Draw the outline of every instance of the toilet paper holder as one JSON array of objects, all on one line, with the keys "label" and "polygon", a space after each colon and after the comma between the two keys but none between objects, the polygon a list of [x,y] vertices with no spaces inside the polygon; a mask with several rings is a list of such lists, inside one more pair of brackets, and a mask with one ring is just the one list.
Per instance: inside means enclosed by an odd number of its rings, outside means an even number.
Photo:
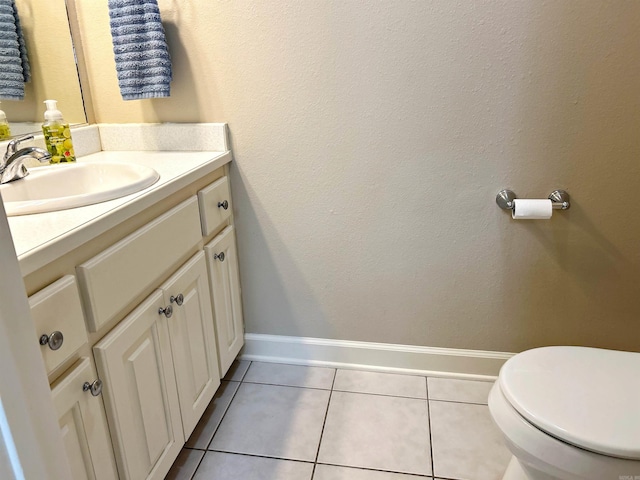
[{"label": "toilet paper holder", "polygon": [[[570,208],[570,196],[565,190],[555,190],[547,197],[552,203],[552,208],[555,210],[566,210]],[[513,191],[506,189],[499,191],[496,197],[496,203],[501,209],[508,210],[513,210],[514,206],[514,201],[517,197]]]}]

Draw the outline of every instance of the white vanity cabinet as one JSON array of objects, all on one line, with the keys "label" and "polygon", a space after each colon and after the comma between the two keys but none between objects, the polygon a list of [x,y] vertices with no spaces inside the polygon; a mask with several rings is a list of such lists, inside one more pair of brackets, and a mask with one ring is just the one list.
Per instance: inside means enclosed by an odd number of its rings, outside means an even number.
[{"label": "white vanity cabinet", "polygon": [[57,412],[65,449],[70,463],[73,480],[117,480],[118,478],[102,400],[100,396],[100,383],[97,379],[97,374],[89,358],[82,358],[75,366],[52,385],[52,395],[55,408]]},{"label": "white vanity cabinet", "polygon": [[214,306],[216,333],[218,348],[218,355],[221,377],[225,374],[238,354],[244,343],[244,330],[236,243],[234,226],[229,225],[209,243],[204,248],[208,263],[210,283]]},{"label": "white vanity cabinet", "polygon": [[236,247],[228,179],[225,166],[176,191],[168,198],[94,238],[25,278],[37,331],[49,377],[74,480],[160,480],[164,478],[216,392],[224,375],[242,347],[244,334]]}]

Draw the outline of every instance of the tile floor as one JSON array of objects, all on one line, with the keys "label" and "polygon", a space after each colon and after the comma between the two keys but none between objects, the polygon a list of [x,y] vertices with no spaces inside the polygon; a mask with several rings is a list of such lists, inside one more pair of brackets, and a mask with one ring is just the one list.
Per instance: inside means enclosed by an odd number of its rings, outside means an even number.
[{"label": "tile floor", "polygon": [[491,419],[486,403],[491,382],[484,382],[280,364],[239,361],[234,363],[213,400],[167,476],[169,480],[500,480],[511,457]]}]

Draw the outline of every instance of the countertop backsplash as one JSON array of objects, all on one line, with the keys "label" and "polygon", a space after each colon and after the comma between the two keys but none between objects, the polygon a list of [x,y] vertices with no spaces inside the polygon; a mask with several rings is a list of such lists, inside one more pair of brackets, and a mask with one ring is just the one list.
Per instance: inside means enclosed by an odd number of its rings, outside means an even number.
[{"label": "countertop backsplash", "polygon": [[161,124],[98,124],[101,142],[103,151],[119,150],[140,151],[226,151],[230,150],[227,131],[227,125],[223,123],[163,123]]},{"label": "countertop backsplash", "polygon": [[[98,124],[76,127],[72,128],[72,138],[75,152],[77,157],[85,156],[101,151],[217,151],[222,152],[230,150],[226,123],[173,123],[151,124],[132,123],[130,124]],[[34,140],[30,141],[29,145],[45,148],[43,134],[36,134]],[[0,145],[0,152],[4,155],[9,141],[2,141]],[[39,166],[38,161],[33,164],[26,163],[28,167]]]}]

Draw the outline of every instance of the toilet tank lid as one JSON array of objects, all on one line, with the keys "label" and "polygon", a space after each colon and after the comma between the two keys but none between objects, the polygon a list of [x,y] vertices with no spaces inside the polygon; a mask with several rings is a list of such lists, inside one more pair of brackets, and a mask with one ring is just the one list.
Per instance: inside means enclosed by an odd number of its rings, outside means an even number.
[{"label": "toilet tank lid", "polygon": [[509,402],[524,418],[540,429],[566,442],[591,451],[621,458],[640,459],[640,353],[627,352],[581,347],[543,347],[517,354],[505,363],[500,372],[499,383],[502,391]]}]

